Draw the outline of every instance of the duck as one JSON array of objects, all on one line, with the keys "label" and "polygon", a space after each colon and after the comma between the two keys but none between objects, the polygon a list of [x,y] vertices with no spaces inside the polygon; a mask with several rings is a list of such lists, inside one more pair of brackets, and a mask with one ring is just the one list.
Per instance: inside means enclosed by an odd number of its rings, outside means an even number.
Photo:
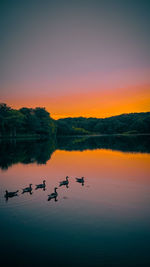
[{"label": "duck", "polygon": [[60,187],[64,185],[68,186],[69,183],[68,178],[70,177],[66,176],[66,180],[60,182],[60,186],[59,184]]},{"label": "duck", "polygon": [[17,196],[17,194],[19,191],[19,190],[12,192],[8,192],[6,189],[5,193],[6,191],[5,197],[7,198]]},{"label": "duck", "polygon": [[29,187],[27,187],[23,189],[21,190],[23,190],[22,194],[27,192],[31,193],[32,189],[32,184],[29,184]]},{"label": "duck", "polygon": [[49,195],[48,196],[48,201],[54,198],[56,201],[56,199],[58,195],[57,190],[56,192],[57,188],[56,186],[54,189],[54,192]]},{"label": "duck", "polygon": [[76,182],[81,183],[82,183],[83,186],[84,184],[84,177],[80,177],[82,178],[76,178]]},{"label": "duck", "polygon": [[46,185],[45,183],[46,181],[44,179],[42,184],[40,184],[36,185],[36,190],[40,188],[41,188],[45,189]]},{"label": "duck", "polygon": [[84,177],[80,177],[82,178],[76,178],[76,181],[81,183],[84,182]]}]

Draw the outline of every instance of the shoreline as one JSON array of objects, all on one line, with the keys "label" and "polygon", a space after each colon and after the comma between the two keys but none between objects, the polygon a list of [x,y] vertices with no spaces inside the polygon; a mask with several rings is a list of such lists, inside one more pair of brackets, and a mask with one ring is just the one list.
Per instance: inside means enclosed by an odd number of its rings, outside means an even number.
[{"label": "shoreline", "polygon": [[[56,140],[58,138],[76,138],[80,137],[78,138],[84,137],[89,138],[93,137],[114,136],[128,136],[126,137],[133,136],[150,136],[150,133],[136,133],[132,134],[128,133],[122,133],[117,134],[93,134],[89,135],[91,134],[85,135],[61,135],[55,136]],[[6,141],[4,140],[9,141],[18,140],[23,141],[30,140],[28,141],[33,140],[48,140],[52,138],[53,137],[49,137],[45,136],[44,137],[37,135],[39,136],[32,135],[28,135],[24,136],[23,134],[23,136],[19,135],[19,136],[12,137],[6,136],[0,136],[0,141]]]}]

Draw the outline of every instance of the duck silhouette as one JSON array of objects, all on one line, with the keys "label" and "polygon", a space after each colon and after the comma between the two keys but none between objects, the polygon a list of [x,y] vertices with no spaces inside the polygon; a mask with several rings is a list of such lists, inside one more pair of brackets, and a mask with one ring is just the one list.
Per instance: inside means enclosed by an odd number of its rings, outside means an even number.
[{"label": "duck silhouette", "polygon": [[32,184],[29,184],[29,187],[23,188],[22,191],[23,189],[22,194],[29,192],[31,195],[32,193]]},{"label": "duck silhouette", "polygon": [[83,187],[84,183],[84,177],[80,177],[82,178],[76,178],[76,182],[81,183]]},{"label": "duck silhouette", "polygon": [[48,196],[48,201],[52,200],[50,199],[55,199],[56,202],[57,200],[57,198],[58,194],[56,190],[57,190],[57,187],[55,187],[54,190],[54,192],[49,195]]},{"label": "duck silhouette", "polygon": [[66,180],[60,182],[59,187],[60,185],[60,187],[64,185],[68,188],[69,180],[68,182],[68,178],[70,177],[66,176]]},{"label": "duck silhouette", "polygon": [[46,181],[44,179],[42,184],[40,184],[36,185],[36,186],[35,190],[40,189],[40,188],[44,190],[45,190],[46,184],[45,183]]},{"label": "duck silhouette", "polygon": [[8,192],[6,189],[5,193],[6,192],[4,197],[5,197],[7,201],[9,197],[10,198],[11,198],[15,196],[18,196],[17,192],[18,194],[19,190],[12,192]]}]

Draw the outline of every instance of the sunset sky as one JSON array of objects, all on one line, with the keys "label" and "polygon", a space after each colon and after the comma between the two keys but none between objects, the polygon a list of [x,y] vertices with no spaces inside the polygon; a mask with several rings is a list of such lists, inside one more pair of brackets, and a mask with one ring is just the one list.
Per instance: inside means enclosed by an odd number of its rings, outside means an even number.
[{"label": "sunset sky", "polygon": [[98,117],[106,117],[123,113],[150,111],[150,0],[139,0],[84,0],[43,0],[39,1],[29,0],[5,0],[0,2],[0,27],[1,31],[0,52],[0,102],[4,102],[14,108],[19,108],[23,106],[31,107],[40,106],[45,107],[50,112],[52,117],[56,119],[62,117],[75,116]]}]

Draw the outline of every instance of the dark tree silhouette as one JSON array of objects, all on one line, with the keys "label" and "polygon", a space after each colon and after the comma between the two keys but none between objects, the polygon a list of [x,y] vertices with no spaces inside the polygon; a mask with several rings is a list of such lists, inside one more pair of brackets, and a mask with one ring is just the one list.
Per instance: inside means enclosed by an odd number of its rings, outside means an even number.
[{"label": "dark tree silhouette", "polygon": [[9,107],[5,104],[1,103],[0,106],[0,136],[3,137],[15,137],[22,136],[26,137],[28,135],[41,138],[44,138],[56,135],[56,128],[55,121],[51,118],[49,113],[44,109],[46,108],[40,108],[38,107],[34,109],[24,107],[19,110],[16,110]]},{"label": "dark tree silhouette", "polygon": [[[69,134],[67,135],[89,134],[87,133],[94,134],[125,134],[123,133],[133,134],[140,133],[138,134],[145,133],[150,133],[150,112],[146,112],[148,113],[139,113],[123,114],[118,116],[114,116],[109,118],[100,119],[96,118],[85,118],[81,117],[75,118],[70,118],[60,119],[56,121],[57,125],[57,134],[60,135],[64,135]],[[77,130],[80,129],[80,131]]]}]

